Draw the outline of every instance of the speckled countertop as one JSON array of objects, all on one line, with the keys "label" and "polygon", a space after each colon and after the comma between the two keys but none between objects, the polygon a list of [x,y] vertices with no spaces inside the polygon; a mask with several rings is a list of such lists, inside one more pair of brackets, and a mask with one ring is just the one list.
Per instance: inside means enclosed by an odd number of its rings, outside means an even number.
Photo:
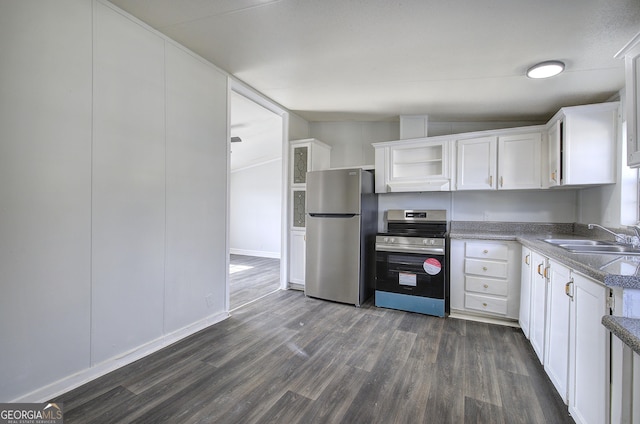
[{"label": "speckled countertop", "polygon": [[627,345],[632,348],[634,352],[640,354],[640,319],[614,316],[604,316],[602,319],[602,324],[616,336],[622,340]]},{"label": "speckled countertop", "polygon": [[[611,288],[640,289],[640,256],[627,256],[607,254],[593,254],[571,253],[560,247],[550,244],[543,240],[548,238],[577,239],[594,239],[611,240],[611,236],[604,232],[587,230],[586,225],[576,224],[505,223],[468,221],[452,221],[449,233],[450,239],[473,239],[518,241],[523,245],[555,260]],[[601,319],[603,325],[640,355],[640,319],[611,316],[605,316]]]}]

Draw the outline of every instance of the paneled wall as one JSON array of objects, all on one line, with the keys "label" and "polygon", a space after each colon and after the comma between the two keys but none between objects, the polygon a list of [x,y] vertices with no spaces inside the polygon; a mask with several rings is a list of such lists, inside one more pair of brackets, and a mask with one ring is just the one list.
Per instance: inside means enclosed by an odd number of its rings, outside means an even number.
[{"label": "paneled wall", "polygon": [[227,132],[227,75],[106,2],[86,0],[63,0],[52,2],[27,0],[0,3],[0,47],[3,53],[0,95],[0,277],[3,294],[0,298],[0,381],[0,401],[41,401],[147,353],[226,316]]}]

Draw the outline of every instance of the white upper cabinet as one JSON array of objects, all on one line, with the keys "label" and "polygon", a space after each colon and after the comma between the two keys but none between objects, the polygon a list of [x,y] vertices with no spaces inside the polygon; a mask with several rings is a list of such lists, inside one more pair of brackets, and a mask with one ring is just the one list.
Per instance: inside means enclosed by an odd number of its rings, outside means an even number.
[{"label": "white upper cabinet", "polygon": [[545,180],[548,187],[561,186],[570,186],[609,184],[615,183],[616,171],[615,165],[618,114],[619,102],[614,102],[562,108],[549,122],[547,126],[548,142],[548,174]]},{"label": "white upper cabinet", "polygon": [[541,149],[542,137],[540,132],[501,136],[498,140],[498,189],[534,189],[541,188]]},{"label": "white upper cabinet", "polygon": [[457,190],[472,190],[495,189],[496,185],[497,153],[497,137],[493,136],[488,136],[457,141]]},{"label": "white upper cabinet", "polygon": [[640,141],[639,143],[640,127],[640,32],[615,56],[619,58],[625,57],[625,81],[626,89],[625,110],[627,126],[627,165],[631,167],[640,167]]},{"label": "white upper cabinet", "polygon": [[524,133],[499,135],[460,140],[457,143],[457,190],[525,189],[532,189],[541,188],[541,132],[525,132]]},{"label": "white upper cabinet", "polygon": [[306,172],[311,171],[325,169],[329,168],[330,164],[330,156],[331,146],[328,145],[316,139],[303,139],[299,140],[290,141],[291,187],[306,188]]},{"label": "white upper cabinet", "polygon": [[[550,188],[557,186],[581,186],[611,184],[616,182],[616,160],[619,114],[619,102],[605,103],[561,108],[546,125],[542,125],[482,131],[443,136],[374,143],[375,155],[376,193],[469,190],[509,190]],[[640,92],[636,84],[635,91],[634,106]],[[640,68],[633,68],[636,79],[640,74]],[[633,109],[630,115],[637,114],[637,109]],[[640,153],[636,166],[640,166]]]},{"label": "white upper cabinet", "polygon": [[375,153],[375,175],[376,193],[397,192],[440,191],[450,191],[450,143],[448,139],[439,139],[431,140],[424,138],[410,140],[379,143],[374,143]]}]

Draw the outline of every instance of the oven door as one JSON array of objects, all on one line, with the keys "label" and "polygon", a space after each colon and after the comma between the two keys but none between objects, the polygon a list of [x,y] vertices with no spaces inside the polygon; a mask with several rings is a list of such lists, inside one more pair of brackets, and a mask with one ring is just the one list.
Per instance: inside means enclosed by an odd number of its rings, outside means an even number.
[{"label": "oven door", "polygon": [[437,253],[404,251],[376,250],[376,290],[445,300],[446,272],[445,252]]}]

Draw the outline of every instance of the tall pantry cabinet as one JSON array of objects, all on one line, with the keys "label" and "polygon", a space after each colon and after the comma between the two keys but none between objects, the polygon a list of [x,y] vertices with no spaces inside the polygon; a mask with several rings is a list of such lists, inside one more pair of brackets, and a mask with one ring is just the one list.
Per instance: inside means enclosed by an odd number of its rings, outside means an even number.
[{"label": "tall pantry cabinet", "polygon": [[316,139],[310,138],[290,142],[289,160],[290,164],[289,181],[290,192],[289,223],[289,288],[304,290],[305,280],[306,224],[305,220],[306,208],[306,173],[310,171],[326,169],[330,167],[330,146]]}]

